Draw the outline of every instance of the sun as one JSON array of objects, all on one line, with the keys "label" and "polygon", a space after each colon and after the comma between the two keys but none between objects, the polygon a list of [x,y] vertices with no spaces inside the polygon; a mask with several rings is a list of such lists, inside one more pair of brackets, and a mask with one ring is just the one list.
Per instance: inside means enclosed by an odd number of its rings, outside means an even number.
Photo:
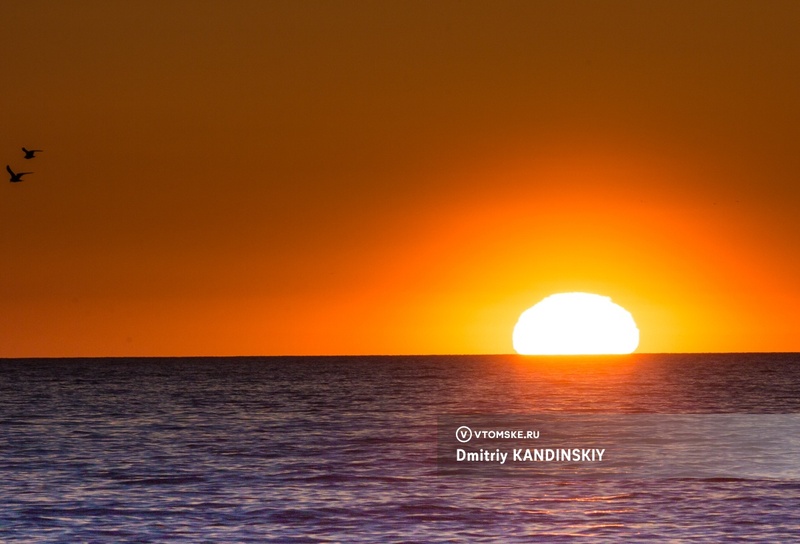
[{"label": "sun", "polygon": [[589,293],[574,292],[555,294],[547,297],[521,314],[513,332],[513,347],[521,355],[578,355],[601,354],[631,354],[639,345],[639,331],[631,314],[608,297]]}]

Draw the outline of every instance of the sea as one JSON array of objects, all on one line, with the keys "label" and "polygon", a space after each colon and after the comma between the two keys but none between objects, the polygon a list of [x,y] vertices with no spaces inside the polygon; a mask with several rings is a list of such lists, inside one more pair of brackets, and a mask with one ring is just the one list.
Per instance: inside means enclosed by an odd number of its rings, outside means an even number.
[{"label": "sea", "polygon": [[613,357],[523,357],[518,355],[11,359],[0,360],[0,543],[184,542],[233,543],[266,542],[508,542],[800,542],[800,480],[780,475],[706,478],[632,473],[623,478],[580,478],[558,469],[541,478],[487,471],[469,476],[441,469],[441,423],[453,417],[535,418],[540,416],[643,415],[650,417],[800,414],[800,354],[775,354],[637,354]]}]

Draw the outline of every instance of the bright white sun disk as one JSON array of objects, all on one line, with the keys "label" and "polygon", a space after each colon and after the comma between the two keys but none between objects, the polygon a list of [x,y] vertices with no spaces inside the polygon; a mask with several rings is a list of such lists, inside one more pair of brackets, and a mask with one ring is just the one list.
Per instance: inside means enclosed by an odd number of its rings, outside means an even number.
[{"label": "bright white sun disk", "polygon": [[518,353],[528,355],[574,355],[597,354],[623,354],[632,353],[639,345],[639,331],[631,314],[608,297],[594,294],[573,292],[551,295],[522,313],[513,331],[513,346]]}]

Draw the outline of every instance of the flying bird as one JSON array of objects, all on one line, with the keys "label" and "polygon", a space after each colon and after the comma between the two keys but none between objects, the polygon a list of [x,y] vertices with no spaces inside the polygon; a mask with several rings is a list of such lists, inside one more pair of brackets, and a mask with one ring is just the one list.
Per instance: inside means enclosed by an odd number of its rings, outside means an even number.
[{"label": "flying bird", "polygon": [[22,150],[25,154],[25,159],[30,159],[35,158],[35,153],[40,152],[44,151],[43,150],[37,149],[29,150],[22,146]]},{"label": "flying bird", "polygon": [[23,181],[21,177],[28,174],[32,174],[34,172],[22,172],[16,173],[11,169],[9,165],[7,165],[6,168],[7,172],[9,173],[11,177],[9,181],[12,182],[19,182]]}]

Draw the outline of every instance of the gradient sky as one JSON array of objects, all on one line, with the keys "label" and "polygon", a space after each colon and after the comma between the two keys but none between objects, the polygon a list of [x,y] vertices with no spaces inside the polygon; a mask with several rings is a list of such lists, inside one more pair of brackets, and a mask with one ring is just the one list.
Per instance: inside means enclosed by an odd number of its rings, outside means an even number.
[{"label": "gradient sky", "polygon": [[[33,173],[22,183],[0,185],[0,357],[45,356],[509,353],[514,322],[522,311],[555,291],[590,291],[608,296],[632,312],[641,330],[641,352],[800,351],[800,3],[795,1],[513,2],[76,1],[5,0],[0,6],[3,83],[0,87],[0,162]],[[45,149],[36,160],[22,160],[21,146]]]}]

